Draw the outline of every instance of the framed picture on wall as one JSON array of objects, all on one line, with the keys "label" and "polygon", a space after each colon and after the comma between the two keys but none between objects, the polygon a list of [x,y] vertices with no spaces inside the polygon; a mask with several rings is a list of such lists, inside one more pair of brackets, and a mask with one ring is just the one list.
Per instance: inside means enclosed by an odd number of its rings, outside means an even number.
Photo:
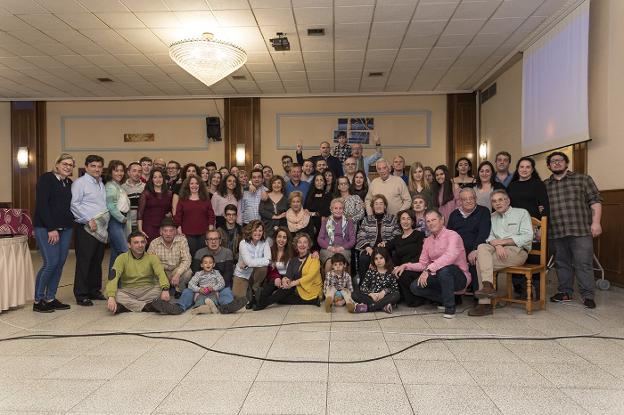
[{"label": "framed picture on wall", "polygon": [[369,144],[370,134],[369,136],[369,131],[354,131],[352,130],[349,135],[348,138],[348,142],[350,143]]}]

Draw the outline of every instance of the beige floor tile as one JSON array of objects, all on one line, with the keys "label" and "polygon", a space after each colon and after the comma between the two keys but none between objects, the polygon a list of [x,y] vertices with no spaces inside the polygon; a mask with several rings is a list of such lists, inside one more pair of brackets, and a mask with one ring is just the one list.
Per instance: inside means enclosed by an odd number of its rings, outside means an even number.
[{"label": "beige floor tile", "polygon": [[209,352],[198,362],[193,367],[185,377],[185,380],[198,381],[206,382],[208,376],[212,379],[217,379],[225,381],[254,381],[260,369],[262,362],[258,360],[240,357],[228,356]]},{"label": "beige floor tile", "polygon": [[407,394],[415,414],[430,415],[472,415],[499,414],[501,413],[490,399],[483,392],[479,386],[457,385],[405,385]]},{"label": "beige floor tile", "polygon": [[84,412],[143,413],[148,414],[155,410],[156,408],[174,388],[178,382],[162,379],[143,379],[141,380],[117,380],[109,381],[94,393],[88,396],[72,409],[73,411]]},{"label": "beige floor tile", "polygon": [[425,384],[448,385],[476,385],[475,381],[459,362],[443,361],[417,360],[395,360],[401,379],[404,384]]},{"label": "beige floor tile", "polygon": [[9,378],[32,379],[39,379],[72,360],[74,357],[64,356],[14,356],[0,361],[0,371],[2,377]]},{"label": "beige floor tile", "polygon": [[39,379],[37,380],[16,380],[12,387],[13,393],[0,402],[0,410],[21,411],[68,411],[81,401],[99,388],[105,382],[97,380],[71,380],[59,379],[47,380]]},{"label": "beige floor tile", "polygon": [[526,388],[514,386],[499,386],[495,387],[483,387],[483,389],[489,397],[504,414],[516,415],[537,414],[560,415],[566,415],[587,414],[587,412],[562,392],[557,389],[543,388]]},{"label": "beige floor tile", "polygon": [[390,351],[385,341],[370,342],[368,341],[332,341],[330,344],[330,359],[334,361],[350,361],[376,357],[387,355]]},{"label": "beige floor tile", "polygon": [[[401,380],[397,369],[392,359],[387,358],[382,360],[367,363],[355,364],[332,364],[329,368],[329,383],[374,383],[397,384],[401,384]],[[373,389],[375,386],[371,386]]]},{"label": "beige floor tile", "polygon": [[134,380],[153,379],[180,380],[186,376],[200,360],[202,356],[181,354],[176,351],[164,354],[152,350],[142,355],[125,367],[114,376],[114,379]]},{"label": "beige floor tile", "polygon": [[252,386],[246,398],[240,414],[324,414],[326,409],[326,396],[327,384],[322,382],[260,382],[256,381]]},{"label": "beige floor tile", "polygon": [[497,340],[480,340],[476,341],[445,341],[444,343],[460,362],[481,362],[485,361],[494,362],[520,362],[519,356],[517,356]]},{"label": "beige floor tile", "polygon": [[543,386],[546,387],[555,387],[547,379],[524,362],[496,362],[489,361],[485,362],[462,362],[464,367],[479,385],[495,386],[500,385],[513,385],[531,387]]},{"label": "beige floor tile", "polygon": [[624,413],[624,391],[620,390],[590,389],[571,389],[565,388],[560,390],[567,395],[586,410],[592,414],[599,415],[620,415]]},{"label": "beige floor tile", "polygon": [[531,366],[557,387],[580,388],[624,389],[624,381],[616,377],[605,371],[598,366],[589,363],[581,364],[572,363],[568,364],[538,364],[532,363]]},{"label": "beige floor tile", "polygon": [[502,341],[501,343],[519,357],[523,361],[531,363],[559,363],[563,364],[574,363],[586,363],[586,361],[576,354],[567,349],[556,342],[540,341]]},{"label": "beige floor tile", "polygon": [[329,366],[327,363],[286,363],[264,362],[256,379],[257,381],[268,382],[327,382],[328,378]]},{"label": "beige floor tile", "polygon": [[178,414],[182,412],[196,414],[237,414],[240,410],[251,386],[252,382],[228,381],[222,382],[212,378],[213,382],[183,382],[176,386],[173,390],[156,409],[154,413],[159,414]]},{"label": "beige floor tile", "polygon": [[106,380],[110,379],[129,365],[137,358],[134,356],[110,356],[106,357],[94,356],[79,356],[44,376],[45,379],[87,379],[98,380],[96,379]]},{"label": "beige floor tile", "polygon": [[327,410],[327,414],[411,414],[412,412],[406,393],[402,385],[396,384],[377,384],[355,383],[330,383],[328,387]]},{"label": "beige floor tile", "polygon": [[[588,361],[595,364],[608,364],[613,363],[614,356],[622,356],[621,362],[624,363],[624,349],[617,341],[601,339],[580,338],[576,339],[569,339],[559,340],[558,343],[575,354]],[[624,343],[620,340],[619,343]]]},{"label": "beige floor tile", "polygon": [[393,356],[393,359],[398,360],[403,360],[407,359],[412,360],[432,360],[457,361],[458,359],[449,349],[444,342],[437,340],[409,347],[416,343],[411,341],[403,341],[399,342],[391,341],[387,343],[392,353],[393,352],[397,352],[409,348],[406,350]]}]

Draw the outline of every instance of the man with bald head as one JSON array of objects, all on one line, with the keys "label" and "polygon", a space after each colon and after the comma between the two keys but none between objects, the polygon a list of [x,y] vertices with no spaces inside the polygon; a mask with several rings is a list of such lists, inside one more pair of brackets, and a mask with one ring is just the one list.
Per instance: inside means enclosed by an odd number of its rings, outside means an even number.
[{"label": "man with bald head", "polygon": [[[343,176],[343,170],[341,161],[336,157],[331,155],[331,147],[329,142],[323,141],[320,145],[320,154],[310,157],[309,160],[316,166],[318,160],[323,160],[327,163],[327,168],[333,172],[336,177]],[[302,166],[304,162],[304,158],[302,153],[303,145],[300,143],[298,143],[296,152],[297,162]]]},{"label": "man with bald head", "polygon": [[368,192],[365,199],[365,203],[368,215],[372,214],[371,202],[374,195],[381,194],[385,196],[388,202],[387,213],[395,216],[399,211],[411,208],[411,197],[406,184],[401,178],[390,174],[390,164],[383,158],[376,161],[376,168],[379,175],[380,176],[371,181]]}]

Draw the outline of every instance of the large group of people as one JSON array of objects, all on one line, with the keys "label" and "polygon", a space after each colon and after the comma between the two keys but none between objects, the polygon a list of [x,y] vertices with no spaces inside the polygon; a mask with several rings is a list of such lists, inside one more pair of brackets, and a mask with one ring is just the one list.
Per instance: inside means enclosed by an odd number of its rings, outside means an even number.
[{"label": "large group of people", "polygon": [[[238,167],[219,167],[211,161],[199,165],[144,157],[127,165],[121,160],[110,160],[103,180],[104,158],[90,154],[84,162],[84,174],[71,182],[76,162],[70,154],[60,154],[52,171],[40,176],[36,190],[35,235],[44,262],[36,277],[34,312],[49,312],[71,308],[55,297],[74,231],[76,264],[73,292],[78,306],[92,306],[96,300],[106,301],[109,312],[142,311],[179,315],[189,309],[194,313],[232,313],[244,307],[257,311],[276,304],[314,304],[329,312],[342,305],[350,312],[384,311],[391,314],[399,303],[409,307],[436,304],[447,318],[453,318],[464,294],[473,294],[475,303],[468,315],[481,316],[492,314],[491,299],[497,295],[495,285],[496,271],[527,262],[535,237],[531,218],[548,217],[548,236],[554,251],[559,286],[551,302],[571,301],[575,275],[585,307],[595,308],[592,266],[593,238],[601,234],[601,196],[591,177],[568,170],[569,158],[558,150],[546,157],[551,176],[542,182],[530,157],[519,158],[515,172],[510,172],[511,155],[504,151],[496,155],[494,162],[482,161],[474,172],[470,158],[461,157],[452,169],[445,165],[430,168],[417,161],[408,165],[402,156],[384,160],[380,140],[375,139],[375,153],[364,157],[361,143],[348,144],[342,135],[335,146],[323,140],[318,155],[304,158],[302,145],[297,146],[295,158],[284,154],[280,173],[265,165],[257,164],[248,172]],[[106,242],[111,247],[106,286],[102,287],[102,265]],[[518,282],[517,295],[523,295],[523,286]]]}]

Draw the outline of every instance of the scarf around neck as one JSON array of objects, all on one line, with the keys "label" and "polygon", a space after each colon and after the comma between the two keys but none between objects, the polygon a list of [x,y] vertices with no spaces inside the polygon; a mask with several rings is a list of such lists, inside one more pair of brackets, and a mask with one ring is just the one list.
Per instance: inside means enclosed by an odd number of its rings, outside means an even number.
[{"label": "scarf around neck", "polygon": [[290,232],[296,232],[304,228],[308,225],[310,220],[310,216],[306,213],[304,209],[300,209],[299,213],[295,213],[292,209],[288,209],[286,213],[286,217],[288,226]]},{"label": "scarf around neck", "polygon": [[[335,229],[337,223],[332,214],[328,219],[326,223],[326,229],[329,239],[329,244],[331,247],[334,243]],[[344,216],[339,219],[341,223],[342,236],[344,237],[345,235],[348,222]]]}]

